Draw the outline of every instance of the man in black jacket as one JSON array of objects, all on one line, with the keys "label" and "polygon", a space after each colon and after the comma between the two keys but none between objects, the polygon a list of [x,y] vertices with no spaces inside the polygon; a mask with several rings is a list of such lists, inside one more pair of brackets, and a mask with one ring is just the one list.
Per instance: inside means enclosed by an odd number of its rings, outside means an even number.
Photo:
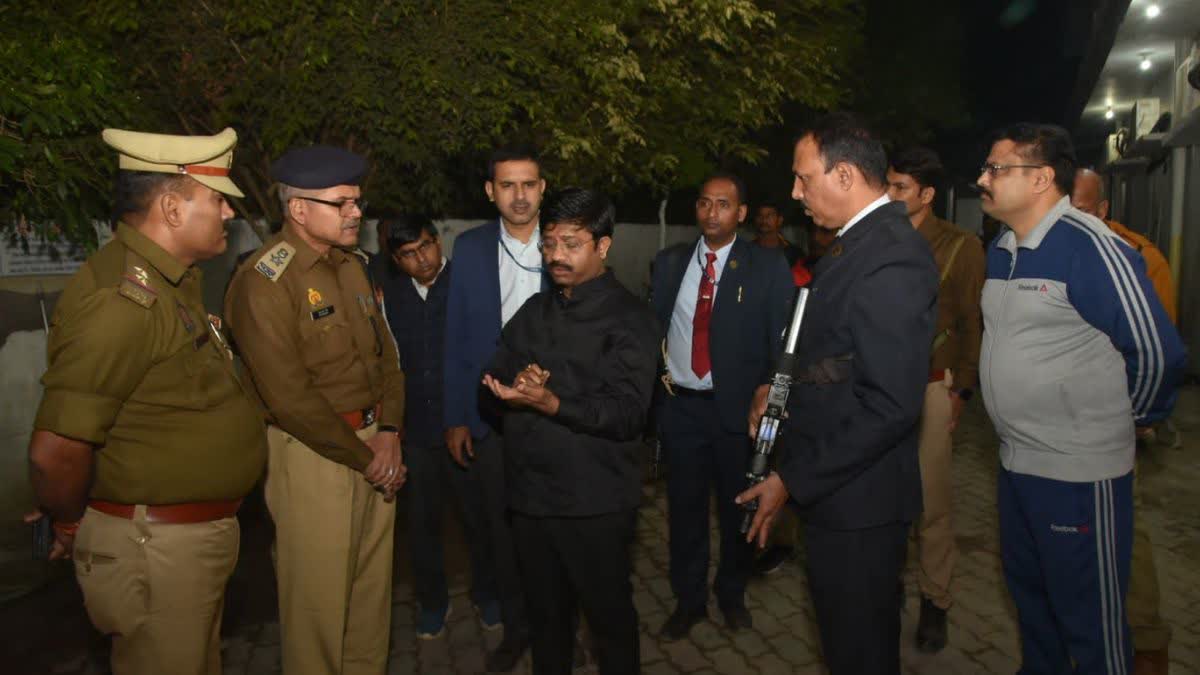
[{"label": "man in black jacket", "polygon": [[927,243],[912,227],[902,203],[889,202],[885,193],[887,164],[882,146],[870,132],[852,117],[832,114],[804,133],[794,147],[794,198],[802,201],[818,227],[838,231],[838,238],[816,266],[798,351],[799,362],[784,424],[777,472],[738,498],[740,502],[759,496],[761,505],[748,535],[763,541],[780,508],[790,497],[806,517],[807,570],[826,663],[832,675],[887,675],[899,673],[900,606],[895,584],[902,567],[908,527],[922,509],[917,441],[935,319],[938,274]]},{"label": "man in black jacket", "polygon": [[484,629],[500,628],[501,622],[495,575],[479,472],[467,471],[454,462],[446,448],[443,433],[443,388],[444,338],[451,263],[443,257],[439,235],[430,217],[404,214],[379,222],[383,249],[376,259],[374,279],[382,290],[387,319],[405,370],[405,434],[403,444],[409,479],[405,488],[408,501],[409,543],[419,609],[415,631],[419,639],[432,639],[443,635],[450,609],[443,553],[444,516],[453,496],[457,499],[472,568],[471,599]]},{"label": "man in black jacket", "polygon": [[531,297],[503,329],[499,348],[482,381],[495,399],[507,405],[503,418],[509,501],[514,536],[529,614],[534,673],[560,675],[571,671],[573,645],[572,608],[577,602],[588,622],[601,674],[639,673],[638,622],[632,599],[630,554],[640,493],[640,435],[651,400],[656,364],[657,327],[648,307],[625,289],[603,264],[613,240],[614,209],[607,197],[595,191],[569,187],[543,202],[540,246],[544,264],[557,288]]},{"label": "man in black jacket", "polygon": [[677,606],[660,631],[664,640],[682,640],[696,623],[707,618],[710,499],[715,486],[720,532],[720,559],[713,592],[730,631],[753,627],[744,598],[753,553],[738,531],[742,516],[733,500],[743,487],[751,447],[745,431],[753,397],[764,394],[780,349],[795,288],[787,263],[779,250],[763,248],[736,235],[747,214],[745,185],[733,174],[715,174],[702,183],[696,204],[696,222],[701,234],[697,241],[666,248],[656,256],[652,283],[654,307],[665,338],[666,369],[672,385],[658,412],[661,442],[669,465],[668,484],[670,575]]}]

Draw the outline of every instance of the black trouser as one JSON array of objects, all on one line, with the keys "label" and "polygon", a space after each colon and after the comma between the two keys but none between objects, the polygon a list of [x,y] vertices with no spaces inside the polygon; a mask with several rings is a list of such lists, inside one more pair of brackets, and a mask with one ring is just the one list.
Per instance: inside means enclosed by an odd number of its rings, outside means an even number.
[{"label": "black trouser", "polygon": [[454,462],[444,444],[429,447],[405,445],[403,458],[408,471],[405,489],[408,498],[409,544],[414,573],[416,599],[424,609],[438,610],[445,608],[449,602],[443,552],[444,516],[450,504],[449,495],[457,497],[465,539],[470,555],[472,575],[471,597],[476,606],[496,600],[496,577],[493,565],[479,472],[465,470]]},{"label": "black trouser", "polygon": [[901,522],[865,529],[843,531],[827,529],[809,524],[806,531],[807,573],[826,665],[832,675],[898,675],[900,671],[900,607],[896,584],[902,569],[910,522]]},{"label": "black trouser", "polygon": [[478,473],[484,512],[493,559],[492,561],[505,629],[505,639],[524,638],[529,631],[525,599],[516,558],[516,550],[511,529],[506,490],[504,449],[502,436],[494,432],[481,439],[473,439],[473,450],[475,457],[470,463],[470,471]]},{"label": "black trouser", "polygon": [[520,514],[513,515],[513,529],[522,577],[527,591],[534,675],[567,675],[572,669],[575,609],[581,609],[587,621],[601,675],[628,675],[640,672],[640,657],[638,617],[632,601],[631,547],[635,529],[636,510],[629,510],[611,514],[578,518],[533,517]]},{"label": "black trouser", "polygon": [[670,569],[672,588],[681,607],[688,610],[700,609],[707,603],[707,575],[710,556],[709,535],[710,498],[715,484],[720,532],[720,559],[714,586],[715,594],[722,608],[743,606],[745,589],[754,552],[739,530],[744,512],[733,500],[746,486],[745,473],[748,467],[750,444],[746,430],[733,434],[721,426],[717,406],[711,398],[667,397],[662,409],[660,423],[662,445],[669,464],[667,478],[668,488]]}]

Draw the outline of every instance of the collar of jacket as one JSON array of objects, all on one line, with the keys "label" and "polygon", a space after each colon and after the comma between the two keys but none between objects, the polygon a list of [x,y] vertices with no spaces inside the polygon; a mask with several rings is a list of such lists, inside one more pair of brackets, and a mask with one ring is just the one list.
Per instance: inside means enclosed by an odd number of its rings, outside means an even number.
[{"label": "collar of jacket", "polygon": [[[295,232],[294,227],[285,223],[282,229],[282,239],[293,246],[296,250],[293,265],[297,265],[301,269],[308,270],[324,257],[319,254]],[[338,265],[352,255],[337,246],[331,246],[326,256],[330,264]]]},{"label": "collar of jacket", "polygon": [[892,201],[877,208],[865,216],[836,240],[845,247],[850,245],[858,239],[864,237],[880,218],[888,216],[899,217],[910,223],[904,203],[897,201]]},{"label": "collar of jacket", "polygon": [[573,306],[587,301],[592,298],[605,296],[614,290],[619,284],[611,270],[606,269],[603,273],[596,277],[572,288],[571,296],[567,297],[561,288],[555,290],[555,296],[561,306]]},{"label": "collar of jacket", "polygon": [[170,283],[177,286],[189,269],[144,234],[123,222],[119,222],[115,235],[126,247],[142,257],[162,275]]},{"label": "collar of jacket", "polygon": [[940,218],[931,211],[927,216],[920,226],[916,228],[919,233],[931,236],[940,233],[956,233],[956,227],[950,222]]}]

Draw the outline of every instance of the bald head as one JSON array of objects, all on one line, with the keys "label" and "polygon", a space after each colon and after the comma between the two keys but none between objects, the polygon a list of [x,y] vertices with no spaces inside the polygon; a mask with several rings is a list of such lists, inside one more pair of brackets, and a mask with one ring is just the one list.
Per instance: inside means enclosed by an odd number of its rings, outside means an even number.
[{"label": "bald head", "polygon": [[1106,198],[1104,179],[1097,173],[1089,169],[1081,169],[1076,172],[1071,198],[1073,206],[1104,221],[1108,216],[1109,202]]}]

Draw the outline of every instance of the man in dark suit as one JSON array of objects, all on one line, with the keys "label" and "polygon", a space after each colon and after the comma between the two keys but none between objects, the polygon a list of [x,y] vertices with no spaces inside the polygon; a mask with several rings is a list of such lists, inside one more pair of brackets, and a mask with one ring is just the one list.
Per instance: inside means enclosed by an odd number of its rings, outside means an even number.
[{"label": "man in dark suit", "polygon": [[788,266],[779,250],[760,247],[737,237],[737,229],[747,215],[746,190],[740,179],[730,174],[716,174],[702,184],[696,206],[696,220],[702,235],[695,243],[676,245],[657,254],[652,282],[655,313],[664,331],[667,374],[671,383],[659,414],[660,437],[669,464],[668,487],[671,580],[678,606],[662,628],[663,638],[674,641],[685,637],[692,626],[707,617],[707,572],[709,560],[709,510],[711,488],[715,483],[721,534],[721,554],[714,592],[730,629],[748,628],[753,624],[743,598],[753,552],[738,533],[742,513],[733,500],[743,486],[750,445],[746,435],[747,419],[756,390],[763,392],[778,354],[794,288]]},{"label": "man in dark suit", "polygon": [[456,463],[480,474],[504,629],[504,641],[487,657],[488,672],[506,672],[512,669],[529,646],[528,624],[508,516],[503,448],[498,429],[484,419],[478,407],[482,373],[497,350],[502,327],[531,296],[548,287],[539,247],[538,215],[545,186],[535,152],[531,148],[518,147],[496,150],[489,162],[489,180],[484,184],[488,196],[500,213],[499,219],[460,234],[454,243],[447,304],[444,363],[444,420],[446,445]]},{"label": "man in dark suit", "polygon": [[789,497],[806,517],[807,571],[826,663],[832,674],[877,675],[899,673],[900,606],[895,582],[902,568],[909,524],[922,510],[917,444],[935,317],[938,275],[929,247],[908,219],[903,204],[887,201],[886,158],[880,142],[852,116],[830,115],[801,136],[794,149],[794,198],[803,202],[817,226],[838,232],[838,239],[816,265],[798,352],[800,358],[783,428],[778,468],[761,484],[739,496],[739,503],[758,497],[761,503],[748,536],[761,542]]}]

